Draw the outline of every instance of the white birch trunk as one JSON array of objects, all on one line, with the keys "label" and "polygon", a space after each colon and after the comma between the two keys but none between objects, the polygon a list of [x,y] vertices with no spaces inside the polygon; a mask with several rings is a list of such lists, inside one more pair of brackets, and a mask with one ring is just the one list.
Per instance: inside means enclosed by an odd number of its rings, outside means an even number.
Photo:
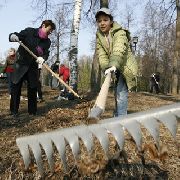
[{"label": "white birch trunk", "polygon": [[77,90],[78,73],[77,71],[77,64],[78,46],[78,36],[80,23],[81,11],[82,1],[84,0],[75,0],[75,7],[73,20],[71,32],[70,43],[69,59],[70,75],[70,87],[71,85],[76,92]]}]

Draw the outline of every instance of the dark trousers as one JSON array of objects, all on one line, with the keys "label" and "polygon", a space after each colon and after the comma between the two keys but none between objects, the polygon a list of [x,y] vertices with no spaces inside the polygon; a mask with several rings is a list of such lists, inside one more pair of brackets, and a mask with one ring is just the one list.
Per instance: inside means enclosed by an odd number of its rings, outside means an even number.
[{"label": "dark trousers", "polygon": [[37,90],[39,100],[40,99],[42,99],[42,86],[40,81],[39,79]]},{"label": "dark trousers", "polygon": [[151,82],[150,83],[150,93],[153,93],[155,90],[156,95],[157,94],[160,92],[159,85],[157,83]]},{"label": "dark trousers", "polygon": [[42,87],[40,79],[41,71],[42,70],[38,69],[38,82],[37,86],[38,84],[37,89],[38,97],[39,99],[43,99],[42,96]]},{"label": "dark trousers", "polygon": [[28,79],[26,74],[22,77],[24,78],[21,78],[19,82],[15,84],[13,82],[12,87],[11,95],[10,106],[10,111],[15,114],[16,113],[18,113],[19,106],[20,102],[21,90],[23,82],[26,78],[27,82],[27,88],[28,104],[28,113],[31,114],[36,114],[37,110],[37,87],[30,87],[29,79]]},{"label": "dark trousers", "polygon": [[12,73],[10,72],[6,72],[7,76],[8,86],[8,93],[11,94],[12,80],[11,79]]}]

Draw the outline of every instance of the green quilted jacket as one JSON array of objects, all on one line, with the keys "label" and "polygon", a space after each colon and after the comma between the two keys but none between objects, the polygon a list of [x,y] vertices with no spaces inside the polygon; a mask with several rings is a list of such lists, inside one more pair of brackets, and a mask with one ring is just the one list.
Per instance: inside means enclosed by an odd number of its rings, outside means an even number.
[{"label": "green quilted jacket", "polygon": [[134,88],[136,84],[137,68],[137,63],[132,53],[130,46],[130,35],[129,31],[126,30],[121,27],[118,23],[114,22],[109,34],[109,35],[108,39],[102,32],[98,31],[96,35],[97,50],[99,59],[99,61],[102,71],[104,71],[108,68],[114,66],[123,74],[125,78],[127,83],[128,89]]}]

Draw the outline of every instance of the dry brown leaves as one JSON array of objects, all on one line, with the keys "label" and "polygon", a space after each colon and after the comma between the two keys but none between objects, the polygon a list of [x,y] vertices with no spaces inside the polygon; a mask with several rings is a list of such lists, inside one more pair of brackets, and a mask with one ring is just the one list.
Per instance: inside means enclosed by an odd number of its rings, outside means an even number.
[{"label": "dry brown leaves", "polygon": [[[16,137],[28,135],[47,131],[51,131],[58,128],[62,128],[71,127],[76,125],[87,124],[87,117],[89,110],[92,106],[92,101],[86,102],[69,102],[65,101],[55,102],[52,103],[53,92],[56,96],[57,92],[49,91],[45,92],[46,98],[46,103],[38,105],[48,109],[42,116],[29,120],[22,118],[28,116],[23,116],[18,122],[6,118],[5,115],[8,116],[8,107],[9,99],[1,99],[1,104],[0,111],[4,113],[1,114],[1,122],[0,141],[1,139],[0,148],[0,159],[1,163],[0,170],[0,178],[5,179],[11,178],[12,179],[39,179],[39,176],[37,172],[37,166],[33,160],[28,169],[25,169],[22,161],[18,162],[21,156],[15,142]],[[88,176],[95,179],[106,177],[108,174],[107,166],[109,163],[100,144],[97,139],[94,139],[94,148],[91,155],[88,155],[86,150],[81,141],[81,150],[79,159],[77,161],[77,170],[75,167],[75,161],[71,151],[68,146],[66,152],[69,172],[64,173],[62,163],[59,159],[58,155],[55,154],[55,169],[53,173],[49,171],[45,173],[45,179],[60,179],[66,176],[73,178],[74,177],[78,177],[78,179]],[[169,179],[180,179],[179,171],[180,167],[180,152],[168,131],[165,127],[161,127],[160,137],[161,141],[161,144],[159,148],[155,146],[152,138],[143,128],[143,136],[144,140],[143,149],[146,163],[154,163],[163,168],[169,171]],[[161,98],[139,93],[130,93],[129,102],[129,112],[135,112],[149,109],[153,107],[158,107],[166,104],[170,104],[175,102],[174,100]],[[125,143],[124,152],[126,153],[121,153],[113,136],[109,135],[110,144],[109,145],[109,155],[111,158],[118,159],[119,163],[130,163],[132,164],[141,161],[138,154],[135,143],[127,139]],[[111,95],[108,100],[108,105],[102,118],[112,117],[112,112],[114,108],[114,103]],[[180,126],[178,126],[177,141],[180,141]],[[27,105],[24,101],[21,106],[26,109]],[[43,157],[45,162],[47,163],[47,158]],[[12,126],[6,126],[3,124],[9,124]],[[46,169],[48,171],[48,163]],[[103,177],[102,171],[105,173]],[[19,163],[12,163],[14,161]],[[52,106],[48,105],[52,104]]]}]

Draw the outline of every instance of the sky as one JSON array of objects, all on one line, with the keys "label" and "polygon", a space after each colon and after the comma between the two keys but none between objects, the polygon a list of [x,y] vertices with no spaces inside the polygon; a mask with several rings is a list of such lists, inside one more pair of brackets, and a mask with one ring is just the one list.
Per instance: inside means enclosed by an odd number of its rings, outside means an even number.
[{"label": "sky", "polygon": [[[3,59],[6,55],[7,51],[10,47],[14,47],[16,48],[20,45],[16,42],[9,42],[9,34],[13,32],[19,32],[27,27],[35,27],[35,28],[39,27],[39,24],[32,24],[32,20],[36,19],[37,15],[37,12],[32,9],[30,5],[29,0],[22,0],[24,1],[17,0],[13,0],[11,1],[7,0],[6,3],[3,3],[3,7],[0,10],[0,20],[1,24],[0,33],[0,58],[3,57]],[[84,27],[80,27],[78,41],[78,48],[79,46],[78,56],[87,55],[92,55],[93,53],[90,46],[90,42],[93,36],[88,29]]]},{"label": "sky", "polygon": [[[14,47],[16,48],[20,45],[16,42],[9,42],[8,37],[9,39],[9,34],[13,32],[19,32],[27,27],[33,27],[37,28],[41,24],[32,24],[32,20],[36,19],[38,15],[36,11],[31,8],[30,3],[33,0],[22,0],[24,1],[16,0],[1,0],[0,5],[4,4],[2,5],[4,6],[0,8],[0,20],[1,24],[0,33],[0,59],[6,57],[7,51],[10,47]],[[92,39],[95,38],[95,35],[91,28],[91,27],[80,25],[80,27],[78,39],[78,56],[86,55],[90,56],[93,55],[93,52],[90,45]],[[139,21],[139,17],[143,10],[143,6],[147,0],[142,0],[144,1],[138,0],[127,0],[129,1],[123,0],[118,0],[118,1],[117,5],[119,9],[118,10],[116,14],[119,17],[114,19],[118,19],[119,24],[124,17],[122,12],[126,12],[125,6],[127,2],[128,3],[132,5],[131,6],[135,12],[135,17],[134,15],[136,26],[136,27],[140,25]],[[138,35],[132,33],[131,35],[133,36],[137,36]],[[130,32],[133,32],[132,28]],[[61,2],[61,0],[57,1]],[[136,3],[140,2],[142,3]]]}]

